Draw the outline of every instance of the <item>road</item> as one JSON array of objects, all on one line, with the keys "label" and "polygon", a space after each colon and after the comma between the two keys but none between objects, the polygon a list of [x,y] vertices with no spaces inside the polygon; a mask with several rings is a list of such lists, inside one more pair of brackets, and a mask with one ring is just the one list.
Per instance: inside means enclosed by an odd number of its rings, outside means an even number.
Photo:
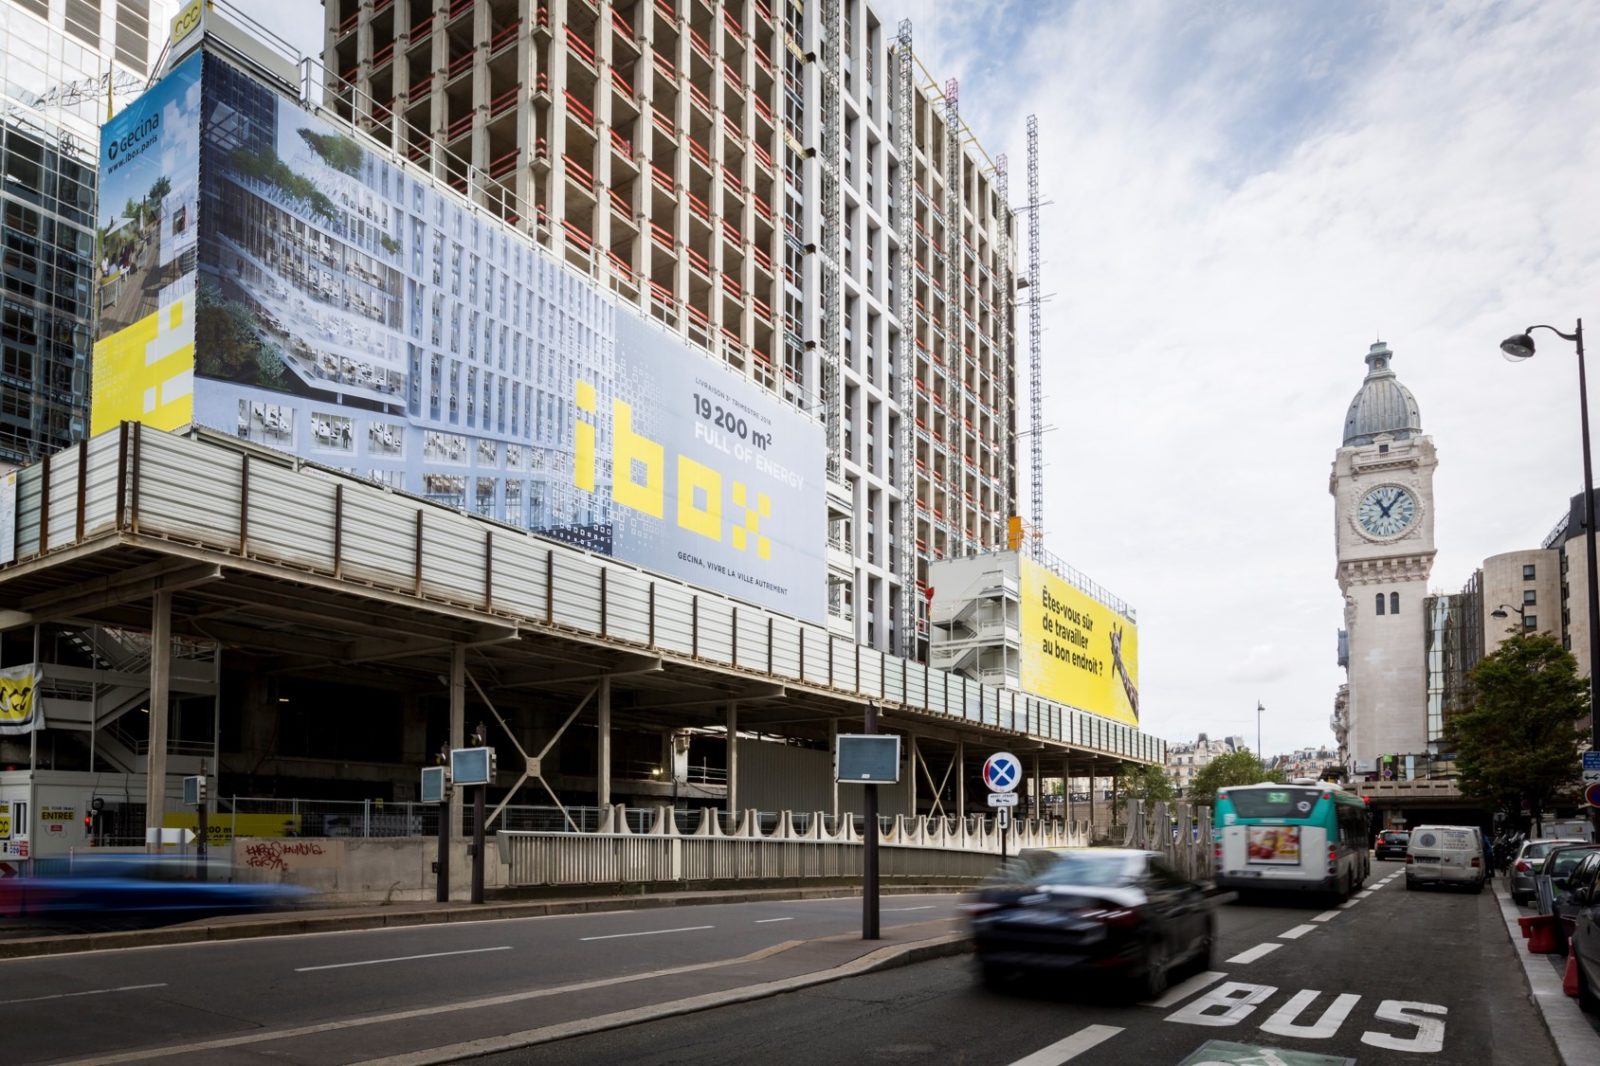
[{"label": "road", "polygon": [[[937,1063],[991,1066],[1112,1066],[1249,1062],[1256,1066],[1321,1066],[1347,1062],[1417,1064],[1493,1063],[1497,1066],[1551,1066],[1559,1061],[1533,1006],[1492,895],[1406,891],[1400,863],[1379,863],[1365,895],[1347,905],[1225,906],[1218,909],[1219,948],[1214,969],[1175,988],[1154,1004],[1128,1005],[1064,997],[1031,980],[996,994],[977,987],[970,958],[949,958],[839,982],[751,1003],[482,1058],[495,1066],[536,1062],[544,1066],[623,1062],[636,1066],[690,1064]],[[1213,1041],[1273,1049],[1266,1054],[1206,1045]]]},{"label": "road", "polygon": [[[1364,894],[1340,907],[1315,902],[1217,907],[1218,947],[1213,968],[1147,1005],[1061,994],[1034,978],[995,993],[978,988],[970,957],[943,958],[756,998],[751,990],[830,968],[859,956],[859,899],[768,901],[207,943],[0,961],[4,1062],[417,1063],[472,1057],[495,1066],[626,1062],[636,1064],[981,1063],[986,1066],[1251,1062],[1256,1066],[1493,1062],[1496,1066],[1550,1066],[1559,1061],[1533,1005],[1492,895],[1404,891],[1401,864],[1382,863]],[[957,928],[954,895],[885,896],[882,922],[887,940],[936,936]],[[1212,1041],[1273,1049],[1264,1053],[1229,1051]],[[522,1038],[525,1033],[542,1042],[511,1051]]]},{"label": "road", "polygon": [[[0,1061],[10,1064],[71,1060],[235,1062],[264,1056],[278,1062],[341,1063],[445,1044],[746,985],[757,980],[832,966],[827,950],[860,952],[860,898],[842,898],[679,907],[178,945],[0,961]],[[930,934],[950,931],[956,895],[884,896],[882,920],[886,932],[903,927],[931,927]],[[844,942],[776,953],[755,963],[749,956],[787,943],[841,935]]]}]

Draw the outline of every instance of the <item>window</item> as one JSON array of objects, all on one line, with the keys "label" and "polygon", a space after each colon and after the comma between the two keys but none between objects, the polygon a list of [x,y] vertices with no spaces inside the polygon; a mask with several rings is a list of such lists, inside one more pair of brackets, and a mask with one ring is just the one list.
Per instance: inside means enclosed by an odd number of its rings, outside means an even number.
[{"label": "window", "polygon": [[1524,630],[1529,632],[1536,631],[1538,627],[1537,616],[1530,614],[1523,615],[1523,626]]},{"label": "window", "polygon": [[1376,614],[1380,616],[1385,615],[1385,596],[1382,592],[1376,594]]},{"label": "window", "polygon": [[1523,580],[1534,580],[1536,575],[1536,568],[1535,564],[1525,564],[1523,567]]},{"label": "window", "polygon": [[1536,590],[1530,589],[1525,589],[1523,595],[1523,604],[1530,605],[1536,604]]},{"label": "window", "polygon": [[1398,592],[1392,592],[1390,595],[1390,603],[1389,610],[1390,614],[1398,614],[1400,610],[1400,601]]}]

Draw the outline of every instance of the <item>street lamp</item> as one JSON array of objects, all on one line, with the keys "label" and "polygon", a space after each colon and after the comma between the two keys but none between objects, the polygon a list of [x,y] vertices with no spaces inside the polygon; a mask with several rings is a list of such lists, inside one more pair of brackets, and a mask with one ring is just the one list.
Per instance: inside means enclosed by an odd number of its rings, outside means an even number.
[{"label": "street lamp", "polygon": [[1509,612],[1514,611],[1521,621],[1521,626],[1518,632],[1526,632],[1526,610],[1522,607],[1509,604],[1501,604],[1490,612],[1491,616],[1498,619],[1505,619],[1509,617]]},{"label": "street lamp", "polygon": [[[1578,367],[1583,473],[1583,489],[1587,576],[1587,621],[1589,641],[1589,673],[1591,704],[1591,749],[1600,750],[1600,577],[1596,563],[1596,526],[1586,386],[1582,321],[1580,317],[1573,333],[1569,334],[1548,325],[1535,325],[1501,342],[1501,349],[1508,361],[1519,362],[1535,355],[1535,343],[1530,333],[1538,329],[1546,329],[1561,338],[1575,343]],[[1593,839],[1600,840],[1600,807],[1591,810]]]}]

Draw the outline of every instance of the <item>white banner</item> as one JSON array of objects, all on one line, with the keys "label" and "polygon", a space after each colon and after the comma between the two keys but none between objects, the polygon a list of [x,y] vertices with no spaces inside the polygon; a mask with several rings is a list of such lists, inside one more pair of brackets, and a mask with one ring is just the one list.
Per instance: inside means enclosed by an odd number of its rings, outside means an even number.
[{"label": "white banner", "polygon": [[0,735],[24,734],[43,728],[42,710],[36,692],[38,680],[37,667],[30,665],[0,670]]},{"label": "white banner", "polygon": [[18,475],[15,469],[0,475],[0,566],[15,561],[15,543],[17,511]]}]

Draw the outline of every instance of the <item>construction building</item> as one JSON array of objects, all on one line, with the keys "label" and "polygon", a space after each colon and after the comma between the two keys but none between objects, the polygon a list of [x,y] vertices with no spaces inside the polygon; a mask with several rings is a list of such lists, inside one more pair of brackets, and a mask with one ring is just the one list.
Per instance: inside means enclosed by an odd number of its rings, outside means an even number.
[{"label": "construction building", "polygon": [[[0,87],[0,241],[5,249],[0,271],[0,463],[20,463],[39,458],[79,439],[86,434],[93,307],[91,293],[97,222],[95,205],[99,126],[111,107],[142,92],[176,6],[175,0],[5,0],[0,5],[0,55],[5,56],[5,76]],[[116,224],[130,204],[104,204],[99,209],[99,224]]]},{"label": "construction building", "polygon": [[1004,159],[990,160],[960,117],[957,83],[938,85],[915,60],[909,22],[892,28],[860,0],[768,5],[754,0],[328,0],[324,56],[327,101],[336,112],[582,271],[623,300],[823,423],[827,450],[828,628],[874,647],[926,659],[928,563],[1005,545],[1006,519],[1016,511],[1015,217],[1007,203]]}]

